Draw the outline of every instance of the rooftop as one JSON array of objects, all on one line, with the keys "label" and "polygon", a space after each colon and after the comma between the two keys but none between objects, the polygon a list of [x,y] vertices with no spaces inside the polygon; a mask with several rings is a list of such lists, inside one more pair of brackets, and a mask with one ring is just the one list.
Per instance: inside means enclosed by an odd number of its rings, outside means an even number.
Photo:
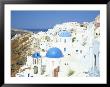
[{"label": "rooftop", "polygon": [[48,58],[59,58],[63,57],[62,51],[58,48],[54,47],[52,48],[51,48],[47,51],[46,56]]},{"label": "rooftop", "polygon": [[71,37],[71,33],[67,31],[61,31],[57,34],[61,37]]}]

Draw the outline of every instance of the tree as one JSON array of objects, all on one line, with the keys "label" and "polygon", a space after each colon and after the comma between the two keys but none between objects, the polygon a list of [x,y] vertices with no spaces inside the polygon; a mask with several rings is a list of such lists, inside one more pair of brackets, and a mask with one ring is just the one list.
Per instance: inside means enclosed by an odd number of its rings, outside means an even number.
[{"label": "tree", "polygon": [[50,37],[49,36],[45,36],[45,39],[46,41],[50,41]]},{"label": "tree", "polygon": [[73,37],[72,40],[72,42],[74,42],[76,38],[77,37]]}]

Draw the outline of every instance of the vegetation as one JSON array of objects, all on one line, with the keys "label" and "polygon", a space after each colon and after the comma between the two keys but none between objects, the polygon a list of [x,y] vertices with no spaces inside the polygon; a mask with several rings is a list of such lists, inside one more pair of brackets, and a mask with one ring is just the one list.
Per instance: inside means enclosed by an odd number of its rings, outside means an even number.
[{"label": "vegetation", "polygon": [[45,36],[45,40],[49,42],[50,41],[50,37],[49,36]]},{"label": "vegetation", "polygon": [[81,26],[80,24],[80,27],[84,27],[83,23]]},{"label": "vegetation", "polygon": [[74,70],[70,69],[68,73],[68,77],[74,74],[76,72]]},{"label": "vegetation", "polygon": [[76,38],[77,37],[73,37],[72,40],[72,42],[74,42]]},{"label": "vegetation", "polygon": [[43,52],[46,52],[44,51],[46,50],[42,49]]}]

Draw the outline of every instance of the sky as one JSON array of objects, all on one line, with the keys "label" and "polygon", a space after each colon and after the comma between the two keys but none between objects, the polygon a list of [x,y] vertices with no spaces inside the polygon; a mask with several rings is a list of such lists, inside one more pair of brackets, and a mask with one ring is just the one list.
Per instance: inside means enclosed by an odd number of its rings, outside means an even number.
[{"label": "sky", "polygon": [[100,14],[100,11],[68,11],[70,10],[66,11],[56,11],[58,10],[54,11],[39,11],[35,10],[37,11],[11,11],[11,26],[12,28],[21,29],[46,29],[53,28],[56,24],[60,24],[66,22],[73,22],[73,21],[81,23],[84,22],[90,22],[94,20],[96,16]]}]

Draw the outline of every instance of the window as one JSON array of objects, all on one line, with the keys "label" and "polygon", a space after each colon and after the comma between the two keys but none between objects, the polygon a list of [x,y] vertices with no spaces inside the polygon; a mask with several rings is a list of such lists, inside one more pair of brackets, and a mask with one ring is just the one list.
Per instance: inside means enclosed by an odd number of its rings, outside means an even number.
[{"label": "window", "polygon": [[38,72],[38,67],[36,66],[34,66],[33,70],[34,68],[34,74],[37,74]]},{"label": "window", "polygon": [[94,53],[95,62],[94,63],[96,67],[96,55]]},{"label": "window", "polygon": [[78,50],[75,51],[78,52]]},{"label": "window", "polygon": [[66,51],[66,48],[64,48],[64,51]]},{"label": "window", "polygon": [[82,53],[82,50],[80,50],[80,53]]},{"label": "window", "polygon": [[66,44],[66,39],[64,41]]}]

